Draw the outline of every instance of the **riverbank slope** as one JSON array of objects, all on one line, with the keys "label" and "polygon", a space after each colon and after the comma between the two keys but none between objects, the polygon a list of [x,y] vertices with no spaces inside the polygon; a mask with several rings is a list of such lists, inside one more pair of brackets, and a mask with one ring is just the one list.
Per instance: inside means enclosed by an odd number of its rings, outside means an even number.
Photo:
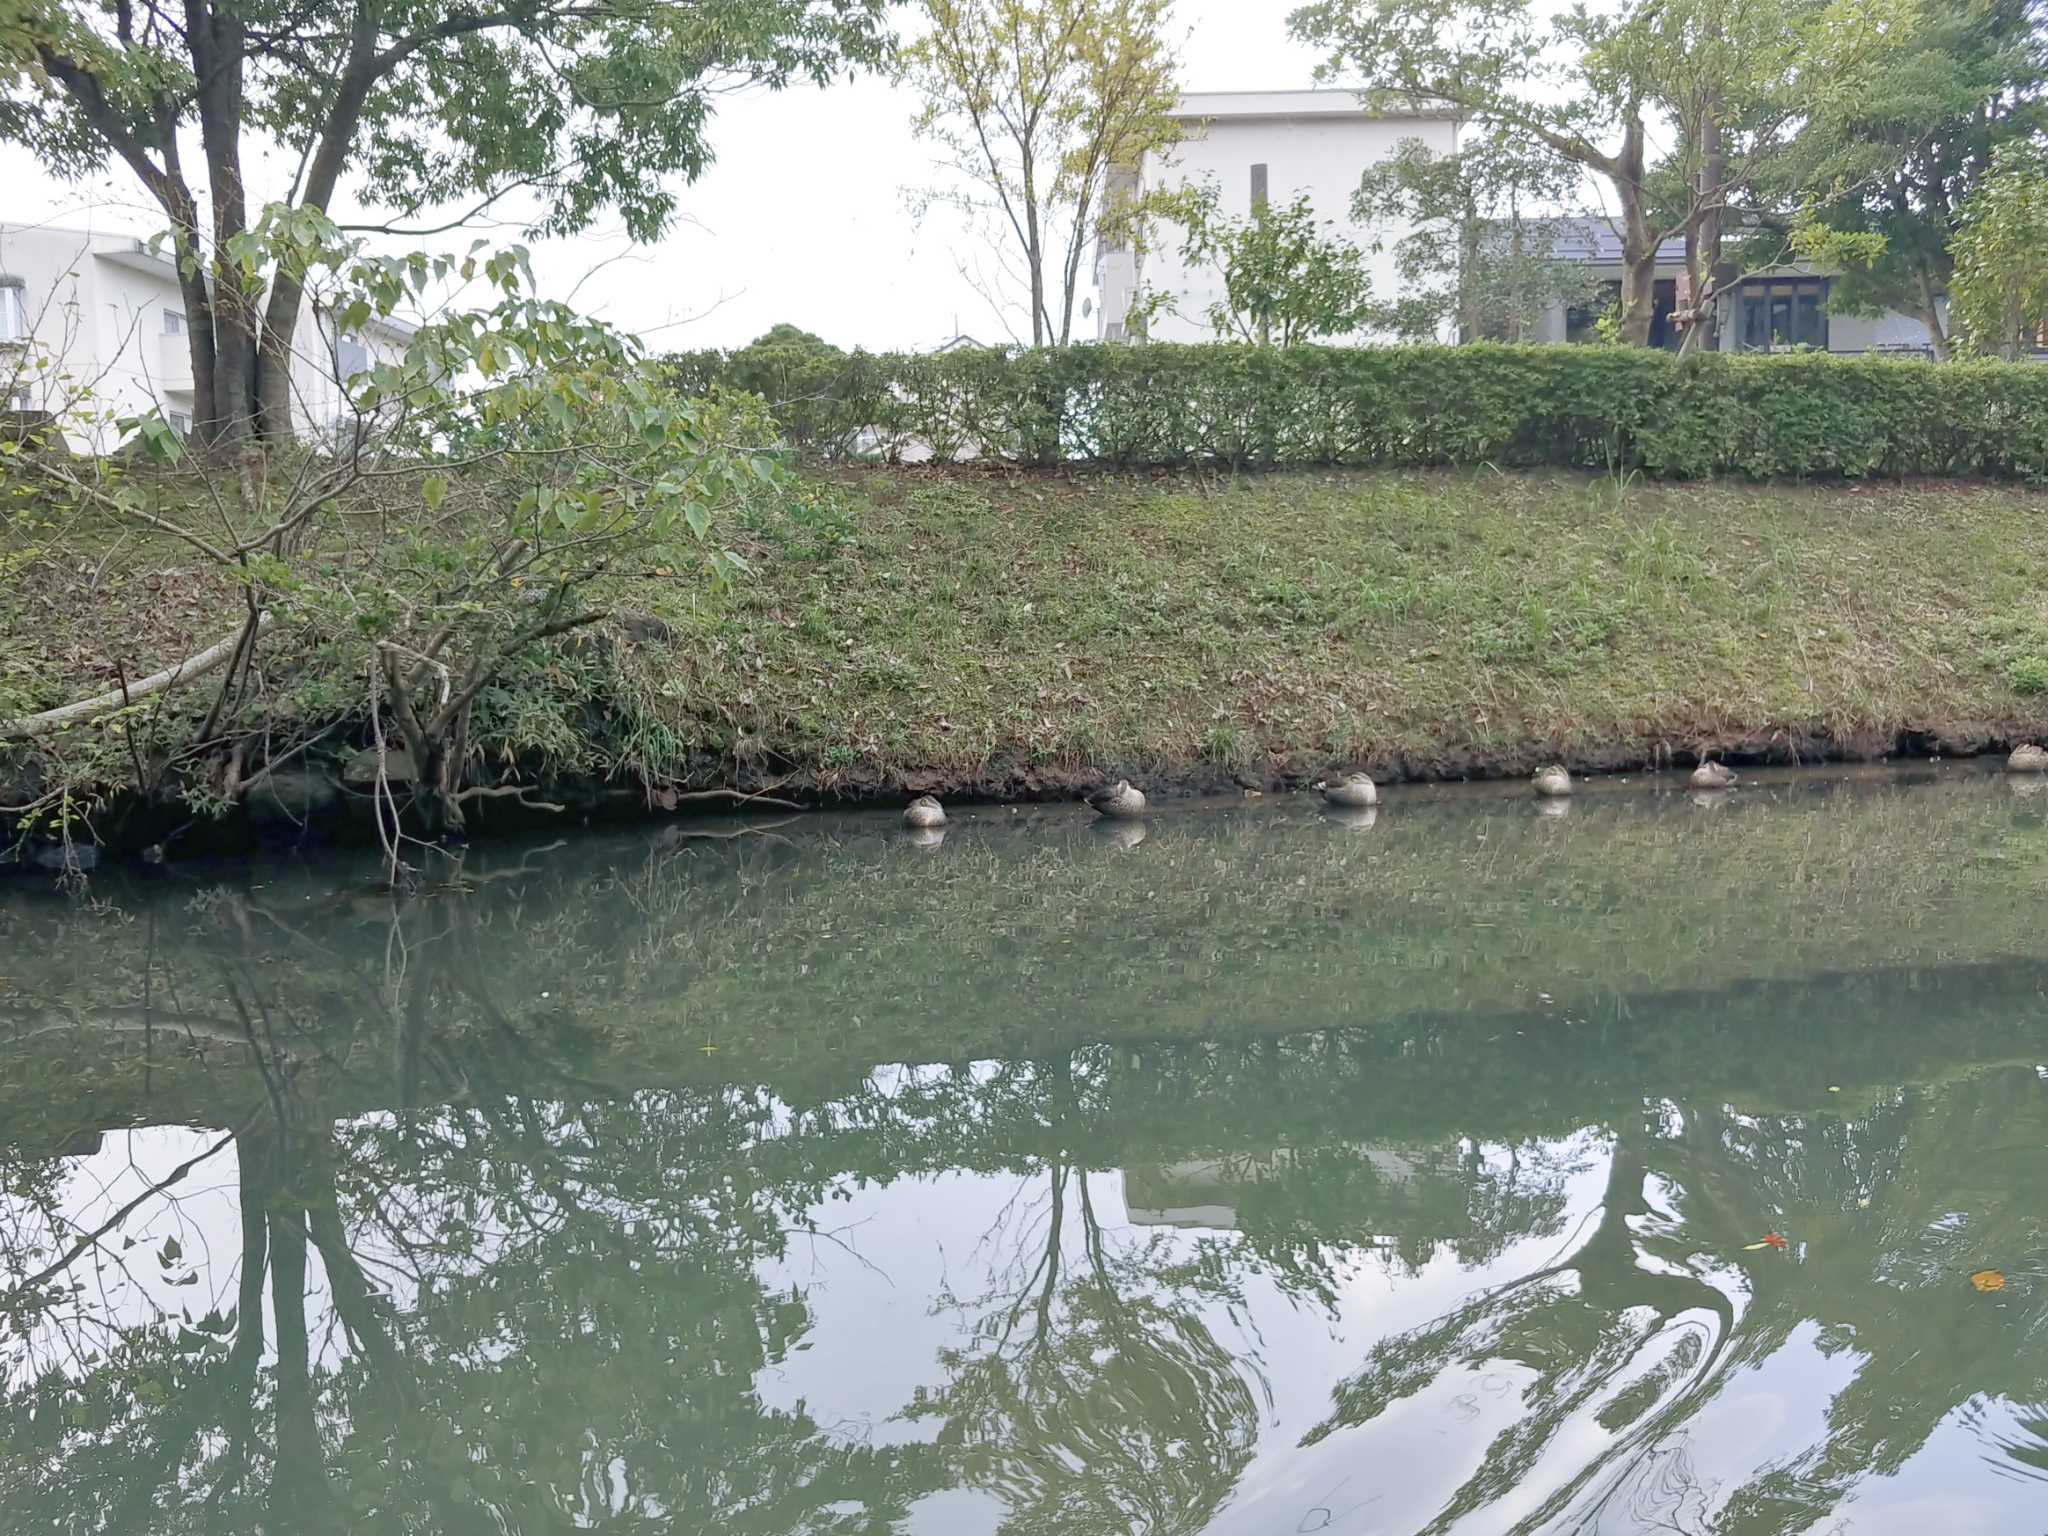
[{"label": "riverbank slope", "polygon": [[[643,617],[630,627],[560,638],[480,703],[471,741],[492,774],[585,792],[554,797],[576,807],[667,805],[689,790],[745,788],[808,801],[902,796],[1045,797],[1121,773],[1168,792],[1303,783],[1338,765],[1359,764],[1388,779],[1518,774],[1554,758],[1591,770],[1720,754],[1780,760],[1997,749],[2048,729],[2048,493],[1971,484],[1682,485],[1552,473],[1275,473],[1232,477],[895,468],[811,474],[727,533],[752,570],[723,591],[666,570],[622,576],[608,594]],[[236,610],[226,579],[145,538],[77,530],[17,570],[0,606],[0,714],[64,702],[145,674],[219,637]],[[296,638],[288,618],[265,638],[260,678],[274,704],[274,742],[309,743],[293,762],[332,773],[362,746],[361,657]],[[15,747],[11,777],[32,789],[95,772],[108,789],[205,701],[171,694],[147,714],[34,754]],[[226,787],[242,796],[267,748],[256,742]]]}]

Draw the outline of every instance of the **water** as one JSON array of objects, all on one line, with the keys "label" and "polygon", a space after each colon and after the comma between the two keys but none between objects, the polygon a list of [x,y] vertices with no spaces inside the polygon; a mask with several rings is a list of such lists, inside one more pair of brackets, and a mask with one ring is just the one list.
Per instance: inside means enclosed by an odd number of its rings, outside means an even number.
[{"label": "water", "polygon": [[270,866],[94,887],[91,902],[0,891],[0,1530],[31,1531],[1198,1533],[2048,1531],[2048,798],[1962,772],[1857,781],[1784,780],[1713,803],[1627,784],[1549,816],[1517,794],[1400,796],[1367,825],[1299,801],[1177,809],[1138,832],[1095,828],[1077,811],[971,813],[932,845],[879,818],[814,818],[724,841],[667,831],[472,852],[408,900],[377,893],[364,866]]}]

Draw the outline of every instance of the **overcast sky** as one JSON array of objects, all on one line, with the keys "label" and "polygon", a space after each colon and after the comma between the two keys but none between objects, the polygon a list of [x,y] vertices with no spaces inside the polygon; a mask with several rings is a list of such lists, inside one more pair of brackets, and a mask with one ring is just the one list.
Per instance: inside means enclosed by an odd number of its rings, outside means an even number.
[{"label": "overcast sky", "polygon": [[[924,348],[962,332],[992,342],[1010,339],[987,302],[959,270],[976,250],[958,222],[935,214],[921,226],[906,209],[905,190],[930,182],[930,152],[909,131],[915,100],[892,85],[870,78],[828,88],[742,94],[723,103],[710,131],[718,163],[681,197],[684,219],[655,247],[633,247],[612,220],[581,237],[535,248],[544,286],[663,348],[739,344],[784,319],[847,346]],[[1177,19],[1189,34],[1182,52],[1184,86],[1192,90],[1300,88],[1310,85],[1316,58],[1286,37],[1285,16],[1300,0],[1180,0]],[[0,220],[54,222],[150,235],[163,226],[131,180],[118,172],[83,187],[57,183],[17,149],[0,150],[0,173],[8,190]],[[460,248],[460,236],[443,236],[432,248]]]}]

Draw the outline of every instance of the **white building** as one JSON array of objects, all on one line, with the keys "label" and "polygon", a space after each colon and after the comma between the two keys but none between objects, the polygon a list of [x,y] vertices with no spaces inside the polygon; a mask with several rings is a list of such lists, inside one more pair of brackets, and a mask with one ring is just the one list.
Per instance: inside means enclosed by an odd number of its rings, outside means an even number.
[{"label": "white building", "polygon": [[[0,224],[0,409],[55,412],[76,449],[105,452],[122,436],[111,422],[156,409],[179,431],[190,430],[196,410],[185,314],[173,260],[132,236],[42,225]],[[340,382],[378,362],[402,357],[412,331],[394,322],[376,321],[358,334],[342,336],[308,298],[295,335],[292,382],[296,431],[311,439],[328,436],[348,418]]]},{"label": "white building", "polygon": [[[1391,300],[1398,288],[1391,246],[1407,232],[1404,227],[1364,227],[1351,218],[1352,199],[1365,169],[1388,158],[1403,140],[1418,139],[1439,156],[1457,149],[1460,119],[1450,111],[1370,111],[1358,93],[1333,90],[1198,93],[1185,95],[1173,116],[1186,126],[1187,138],[1163,156],[1148,156],[1135,175],[1143,191],[1214,182],[1220,194],[1219,213],[1244,219],[1259,200],[1283,206],[1304,190],[1330,230],[1366,252],[1374,295]],[[1126,245],[1105,245],[1097,252],[1098,339],[1122,340],[1131,303],[1143,290],[1169,294],[1174,308],[1151,323],[1148,334],[1157,341],[1216,340],[1206,312],[1222,294],[1222,273],[1213,267],[1192,268],[1181,258],[1179,233],[1171,227],[1156,231],[1141,257]]]}]

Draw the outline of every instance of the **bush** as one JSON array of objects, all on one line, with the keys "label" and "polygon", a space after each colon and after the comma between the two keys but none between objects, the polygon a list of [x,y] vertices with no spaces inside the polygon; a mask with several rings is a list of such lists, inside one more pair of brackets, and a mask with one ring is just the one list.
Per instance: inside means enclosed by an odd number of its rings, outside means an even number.
[{"label": "bush", "polygon": [[[1027,350],[975,349],[928,355],[807,352],[809,372],[775,386],[799,401],[779,414],[791,439],[836,455],[857,452],[945,461],[978,457],[1036,463],[1091,461],[1120,466],[1546,466],[1641,470],[1661,478],[1964,475],[2048,483],[2048,367],[1872,357],[1694,355],[1605,347],[1471,345],[1364,348],[1156,345]],[[689,353],[670,361],[676,382],[749,388],[743,352],[725,360]]]}]

